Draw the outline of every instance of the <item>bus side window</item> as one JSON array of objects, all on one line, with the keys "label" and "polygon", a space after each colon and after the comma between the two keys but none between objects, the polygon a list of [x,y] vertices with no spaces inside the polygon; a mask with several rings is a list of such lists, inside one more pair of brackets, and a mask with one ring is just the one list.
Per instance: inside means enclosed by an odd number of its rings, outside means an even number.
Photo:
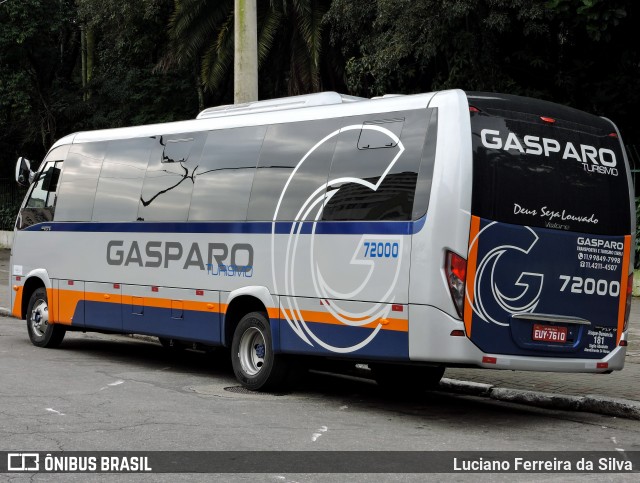
[{"label": "bus side window", "polygon": [[96,193],[92,217],[92,221],[135,221],[137,217],[139,201],[153,143],[153,139],[149,137],[109,141],[106,155],[102,165]]},{"label": "bus side window", "polygon": [[194,186],[194,176],[199,164],[204,143],[208,134],[200,132],[155,137],[145,177],[139,205],[137,220],[142,221],[187,221],[190,203]]},{"label": "bus side window", "polygon": [[335,119],[323,120],[271,125],[268,130],[260,155],[258,166],[252,187],[247,219],[255,221],[271,221],[275,219],[284,221],[301,220],[306,215],[307,220],[310,216],[315,216],[320,205],[316,204],[316,210],[308,211],[314,202],[324,197],[325,191],[323,187],[326,183],[338,135],[327,137],[339,127]]},{"label": "bus side window", "polygon": [[62,166],[62,161],[47,161],[42,171],[38,172],[37,179],[26,203],[24,207],[20,212],[17,224],[18,229],[24,229],[35,224],[49,222],[53,220],[54,213],[55,209],[58,183]]},{"label": "bus side window", "polygon": [[427,128],[425,120],[425,109],[420,110],[386,113],[382,115],[349,118],[345,119],[347,129],[340,133],[333,158],[329,179],[328,194],[330,198],[325,207],[322,220],[339,221],[407,221],[411,219],[421,154]]},{"label": "bus side window", "polygon": [[260,151],[266,131],[266,126],[253,126],[212,131],[208,134],[198,167],[193,174],[194,185],[189,214],[189,221],[245,221],[250,192]]},{"label": "bus side window", "polygon": [[106,153],[108,142],[102,142],[84,143],[72,145],[65,161],[65,169],[61,179],[55,217],[55,221],[91,221],[98,181],[103,160]]}]

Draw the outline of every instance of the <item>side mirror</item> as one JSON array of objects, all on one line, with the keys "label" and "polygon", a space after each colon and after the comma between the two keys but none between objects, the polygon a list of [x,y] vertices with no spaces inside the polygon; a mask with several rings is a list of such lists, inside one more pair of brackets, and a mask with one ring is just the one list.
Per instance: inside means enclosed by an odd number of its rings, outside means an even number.
[{"label": "side mirror", "polygon": [[16,163],[15,173],[15,177],[16,181],[20,186],[27,187],[31,184],[34,180],[35,173],[31,170],[30,166],[30,162],[25,158],[19,157]]}]

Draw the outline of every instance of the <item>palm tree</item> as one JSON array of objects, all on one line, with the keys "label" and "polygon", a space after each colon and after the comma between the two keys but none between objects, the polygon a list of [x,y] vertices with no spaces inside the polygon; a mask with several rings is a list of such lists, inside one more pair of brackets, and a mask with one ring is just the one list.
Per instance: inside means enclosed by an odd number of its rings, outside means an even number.
[{"label": "palm tree", "polygon": [[[322,47],[322,19],[330,4],[330,0],[257,0],[257,51],[259,68],[263,71],[267,70],[279,77],[285,76],[286,92],[291,95],[321,90],[320,62]],[[171,48],[162,61],[162,66],[167,68],[173,64],[196,62],[202,84],[208,90],[216,92],[227,78],[234,56],[234,0],[175,0],[175,8],[170,20],[169,29]]]},{"label": "palm tree", "polygon": [[238,104],[258,100],[258,69],[257,46],[257,11],[256,0],[235,0],[234,11],[234,102]]}]

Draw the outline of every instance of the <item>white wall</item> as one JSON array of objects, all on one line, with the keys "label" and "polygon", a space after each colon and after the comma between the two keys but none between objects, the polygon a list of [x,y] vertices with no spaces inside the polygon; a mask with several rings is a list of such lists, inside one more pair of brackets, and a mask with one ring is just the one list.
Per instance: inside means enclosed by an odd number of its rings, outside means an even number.
[{"label": "white wall", "polygon": [[12,247],[13,237],[13,231],[0,231],[0,248],[10,248]]}]

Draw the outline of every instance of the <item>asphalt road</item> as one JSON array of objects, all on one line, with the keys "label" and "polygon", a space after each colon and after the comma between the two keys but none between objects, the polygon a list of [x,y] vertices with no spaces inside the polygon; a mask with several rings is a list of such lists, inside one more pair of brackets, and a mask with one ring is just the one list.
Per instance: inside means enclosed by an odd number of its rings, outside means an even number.
[{"label": "asphalt road", "polygon": [[[593,414],[538,409],[467,396],[432,392],[414,400],[401,400],[383,395],[374,383],[359,379],[312,372],[294,393],[279,395],[241,392],[229,368],[213,355],[189,352],[175,356],[166,353],[158,343],[122,336],[69,333],[59,349],[40,349],[29,342],[24,321],[0,317],[0,450],[24,451],[267,450],[454,450],[546,450],[561,453],[568,450],[603,451],[640,451],[640,422]],[[236,481],[362,481],[362,476],[310,475],[272,475],[234,475]],[[525,481],[585,481],[584,475],[528,475]],[[593,481],[634,481],[633,475],[594,475]],[[482,480],[508,481],[521,480],[519,475],[483,475]],[[378,481],[421,480],[417,475],[387,475]],[[175,481],[177,475],[151,475],[147,481]],[[464,475],[439,475],[438,480],[468,481]],[[141,476],[114,475],[114,481],[139,481]],[[85,481],[86,475],[58,475],[59,480],[72,478]],[[34,479],[54,477],[41,474]],[[228,482],[230,474],[219,478]],[[467,474],[471,482],[479,479]]]}]

